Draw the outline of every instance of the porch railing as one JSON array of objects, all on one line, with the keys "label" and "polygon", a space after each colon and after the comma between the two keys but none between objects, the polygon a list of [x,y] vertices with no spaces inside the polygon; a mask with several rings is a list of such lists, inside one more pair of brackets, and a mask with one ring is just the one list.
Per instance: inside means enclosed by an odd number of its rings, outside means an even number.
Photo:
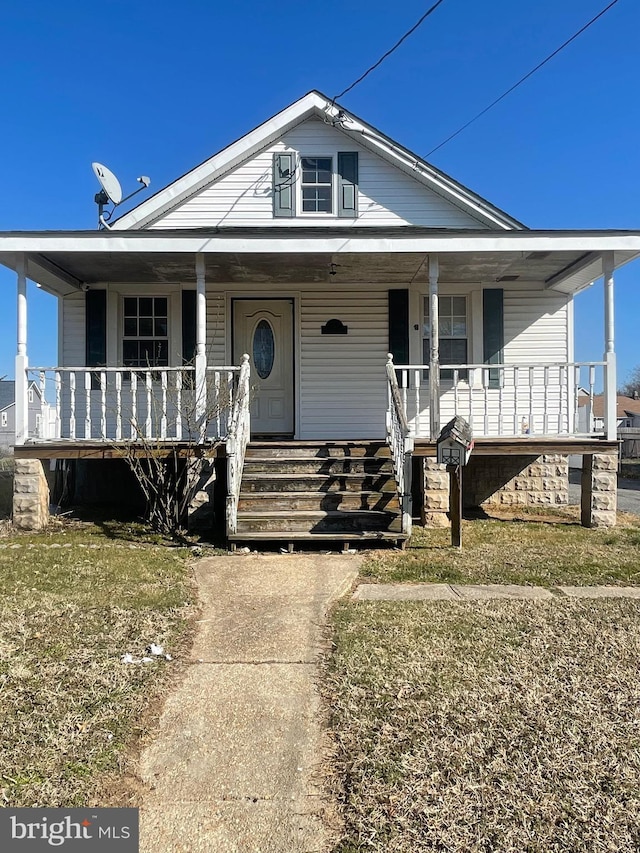
[{"label": "porch railing", "polygon": [[596,388],[605,387],[606,362],[589,362],[485,365],[481,364],[445,365],[440,366],[440,422],[431,429],[429,406],[429,364],[401,365],[387,364],[387,374],[392,373],[397,377],[398,389],[404,413],[412,434],[416,437],[434,437],[439,433],[440,427],[456,415],[464,417],[471,425],[475,437],[490,437],[532,435],[544,436],[569,435],[595,435],[593,411]]},{"label": "porch railing", "polygon": [[227,443],[227,488],[226,515],[227,535],[231,535],[237,532],[238,503],[239,499],[246,448],[250,438],[250,374],[249,355],[243,354],[236,395],[230,422]]},{"label": "porch railing", "polygon": [[388,406],[386,424],[386,439],[391,451],[394,471],[402,514],[402,532],[410,536],[412,523],[411,488],[411,461],[414,444],[409,425],[406,416],[406,406],[402,400],[391,355],[389,355],[386,367],[388,388]]},{"label": "porch railing", "polygon": [[204,394],[196,399],[194,367],[186,366],[169,368],[77,367],[29,368],[26,380],[37,382],[39,387],[42,431],[38,439],[58,439],[111,441],[160,440],[191,441],[226,437],[241,367],[234,366],[207,367]]}]

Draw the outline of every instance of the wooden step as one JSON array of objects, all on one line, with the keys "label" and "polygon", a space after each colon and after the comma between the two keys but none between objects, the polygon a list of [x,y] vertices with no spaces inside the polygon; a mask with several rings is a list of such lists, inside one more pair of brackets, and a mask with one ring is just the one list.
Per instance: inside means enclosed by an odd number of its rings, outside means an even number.
[{"label": "wooden step", "polygon": [[271,491],[246,491],[240,493],[238,508],[240,512],[278,512],[288,510],[315,510],[319,511],[350,510],[382,510],[399,513],[399,505],[395,490],[386,492],[372,491],[309,491],[293,492]]},{"label": "wooden step", "polygon": [[315,532],[332,533],[339,538],[345,532],[374,531],[401,532],[401,518],[397,513],[372,510],[343,511],[285,511],[276,513],[247,511],[238,514],[237,532],[246,534],[269,531],[284,534],[285,539],[288,532]]},{"label": "wooden step", "polygon": [[245,464],[243,477],[259,472],[270,473],[311,473],[332,474],[351,473],[370,474],[389,473],[393,472],[391,460],[387,458],[368,457],[350,458],[305,458],[253,457],[245,460]]},{"label": "wooden step", "polygon": [[298,458],[309,459],[360,458],[364,457],[375,458],[390,458],[390,452],[388,446],[383,443],[336,444],[320,443],[299,445],[299,443],[280,443],[276,444],[251,442],[246,449],[245,460],[260,459],[294,459]]},{"label": "wooden step", "polygon": [[395,481],[391,473],[373,474],[333,474],[329,475],[316,473],[308,474],[281,472],[276,473],[264,472],[249,472],[245,470],[242,481],[242,492],[314,492],[347,491],[396,492]]},{"label": "wooden step", "polygon": [[346,543],[353,541],[380,541],[399,542],[406,538],[402,532],[402,518],[389,447],[382,441],[282,441],[251,441],[246,450],[237,517],[237,532],[229,538],[235,542],[256,540],[286,542],[291,548],[293,541],[315,541]]},{"label": "wooden step", "polygon": [[285,533],[269,531],[256,531],[248,535],[244,533],[231,534],[228,538],[231,542],[269,541],[275,543],[281,542],[285,543],[301,541],[316,541],[324,543],[369,542],[399,542],[409,538],[403,533],[391,533],[384,531],[369,531],[347,532],[339,534],[313,531],[301,532],[289,532]]}]

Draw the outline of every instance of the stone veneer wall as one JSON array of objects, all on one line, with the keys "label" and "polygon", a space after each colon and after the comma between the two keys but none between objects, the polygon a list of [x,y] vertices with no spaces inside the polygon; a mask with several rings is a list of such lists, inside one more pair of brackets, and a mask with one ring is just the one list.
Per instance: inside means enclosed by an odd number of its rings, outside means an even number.
[{"label": "stone veneer wall", "polygon": [[41,530],[49,524],[49,488],[42,462],[37,459],[16,459],[15,464],[13,506],[13,523],[18,529],[29,530]]},{"label": "stone veneer wall", "polygon": [[[526,456],[476,456],[472,454],[463,476],[463,502],[465,508],[479,507],[484,504],[514,507],[563,505],[568,503],[568,458],[562,455]],[[430,527],[448,526],[447,512],[449,508],[449,477],[445,466],[439,465],[432,459],[425,458],[423,466],[424,482],[423,490],[422,523]]]},{"label": "stone veneer wall", "polygon": [[564,505],[568,503],[568,460],[566,456],[549,454],[538,457],[524,456],[472,457],[463,481],[464,493],[463,498],[465,507],[479,506],[483,504],[507,506],[545,506]]}]

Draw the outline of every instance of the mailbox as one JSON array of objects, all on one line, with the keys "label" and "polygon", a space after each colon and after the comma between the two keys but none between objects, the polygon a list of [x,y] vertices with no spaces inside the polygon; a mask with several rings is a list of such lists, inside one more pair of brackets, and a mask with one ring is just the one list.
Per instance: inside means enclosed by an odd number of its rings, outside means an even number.
[{"label": "mailbox", "polygon": [[444,426],[437,440],[437,463],[455,466],[463,466],[467,463],[474,445],[472,430],[468,422],[461,417],[457,416]]}]

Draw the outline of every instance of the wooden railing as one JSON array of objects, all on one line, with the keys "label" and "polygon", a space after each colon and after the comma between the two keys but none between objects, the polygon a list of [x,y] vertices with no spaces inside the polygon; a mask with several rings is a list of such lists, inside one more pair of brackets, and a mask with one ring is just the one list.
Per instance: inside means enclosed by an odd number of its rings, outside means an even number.
[{"label": "wooden railing", "polygon": [[[567,435],[594,435],[593,405],[596,389],[604,386],[606,362],[555,363],[485,365],[484,364],[442,365],[440,369],[440,423],[436,425],[435,435],[441,426],[456,415],[460,415],[471,424],[474,435],[492,437],[530,435],[546,436]],[[429,407],[429,365],[394,365],[391,361],[387,366],[387,375],[391,372],[397,377],[398,391],[407,422],[415,438],[432,436]]]},{"label": "wooden railing", "polygon": [[412,523],[411,488],[411,461],[414,444],[409,425],[406,418],[405,409],[401,396],[391,354],[389,354],[386,368],[388,388],[388,406],[386,424],[386,439],[391,451],[394,471],[402,514],[402,532],[410,536]]},{"label": "wooden railing", "polygon": [[134,441],[138,438],[173,441],[187,441],[223,438],[227,435],[230,416],[234,403],[240,368],[235,366],[207,367],[204,387],[196,400],[195,373],[194,367],[145,368],[101,367],[29,368],[26,379],[36,381],[40,389],[42,424],[48,419],[50,405],[55,409],[53,434],[40,435],[40,439],[98,440],[103,441]]},{"label": "wooden railing", "polygon": [[227,442],[227,488],[226,517],[227,535],[231,535],[237,532],[238,503],[239,499],[246,448],[250,438],[250,374],[249,355],[243,354],[236,395],[230,421]]}]

